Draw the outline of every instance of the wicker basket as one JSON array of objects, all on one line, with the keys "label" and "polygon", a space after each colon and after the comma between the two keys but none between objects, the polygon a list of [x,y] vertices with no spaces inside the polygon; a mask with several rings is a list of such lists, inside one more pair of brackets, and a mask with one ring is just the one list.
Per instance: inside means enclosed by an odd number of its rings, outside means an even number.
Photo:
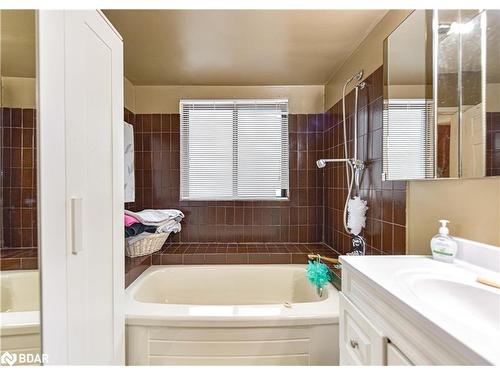
[{"label": "wicker basket", "polygon": [[128,239],[125,240],[125,246],[126,256],[133,258],[135,257],[148,255],[161,249],[164,244],[169,236],[170,232],[162,233],[151,234],[144,238],[136,241],[130,244]]}]

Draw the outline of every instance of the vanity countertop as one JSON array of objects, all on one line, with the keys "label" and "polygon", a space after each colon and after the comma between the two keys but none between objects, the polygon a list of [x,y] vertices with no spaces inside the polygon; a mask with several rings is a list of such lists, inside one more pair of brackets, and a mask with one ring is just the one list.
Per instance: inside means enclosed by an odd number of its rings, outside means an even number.
[{"label": "vanity countertop", "polygon": [[412,317],[416,325],[424,326],[436,333],[442,342],[453,347],[484,364],[500,364],[500,289],[476,282],[477,276],[484,276],[498,281],[500,273],[456,259],[454,263],[444,263],[425,256],[342,256],[343,267],[353,274],[367,281],[385,297],[387,302],[395,306],[401,311]]}]

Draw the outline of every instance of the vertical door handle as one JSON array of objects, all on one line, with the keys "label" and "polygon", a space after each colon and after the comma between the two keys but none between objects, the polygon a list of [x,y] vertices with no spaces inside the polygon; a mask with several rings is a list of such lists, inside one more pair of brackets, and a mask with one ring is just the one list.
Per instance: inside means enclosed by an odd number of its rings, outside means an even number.
[{"label": "vertical door handle", "polygon": [[77,254],[83,250],[83,225],[82,198],[72,198],[71,201],[71,245],[73,254]]}]

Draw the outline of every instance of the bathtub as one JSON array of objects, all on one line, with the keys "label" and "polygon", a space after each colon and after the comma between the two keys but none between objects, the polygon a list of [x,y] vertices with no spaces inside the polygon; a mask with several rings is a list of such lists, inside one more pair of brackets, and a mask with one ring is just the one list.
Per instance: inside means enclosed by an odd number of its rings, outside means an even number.
[{"label": "bathtub", "polygon": [[338,319],[339,315],[338,292],[331,284],[325,287],[321,298],[307,280],[304,265],[232,265],[190,266],[151,266],[126,289],[125,309],[126,313],[126,364],[131,365],[337,365],[339,352],[338,335]]},{"label": "bathtub", "polygon": [[28,356],[39,356],[41,343],[39,323],[40,322],[39,309],[39,275],[37,270],[17,270],[15,271],[0,271],[0,355],[5,352],[21,354]]}]

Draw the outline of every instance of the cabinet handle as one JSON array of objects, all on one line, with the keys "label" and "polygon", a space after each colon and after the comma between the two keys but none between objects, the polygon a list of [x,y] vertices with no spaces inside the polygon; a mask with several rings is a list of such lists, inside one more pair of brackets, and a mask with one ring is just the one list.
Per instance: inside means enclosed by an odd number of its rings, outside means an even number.
[{"label": "cabinet handle", "polygon": [[72,249],[72,253],[76,255],[83,250],[83,225],[82,198],[71,198],[71,233],[72,243],[71,247]]},{"label": "cabinet handle", "polygon": [[356,340],[352,339],[350,339],[350,346],[354,349],[358,348],[358,342]]}]

